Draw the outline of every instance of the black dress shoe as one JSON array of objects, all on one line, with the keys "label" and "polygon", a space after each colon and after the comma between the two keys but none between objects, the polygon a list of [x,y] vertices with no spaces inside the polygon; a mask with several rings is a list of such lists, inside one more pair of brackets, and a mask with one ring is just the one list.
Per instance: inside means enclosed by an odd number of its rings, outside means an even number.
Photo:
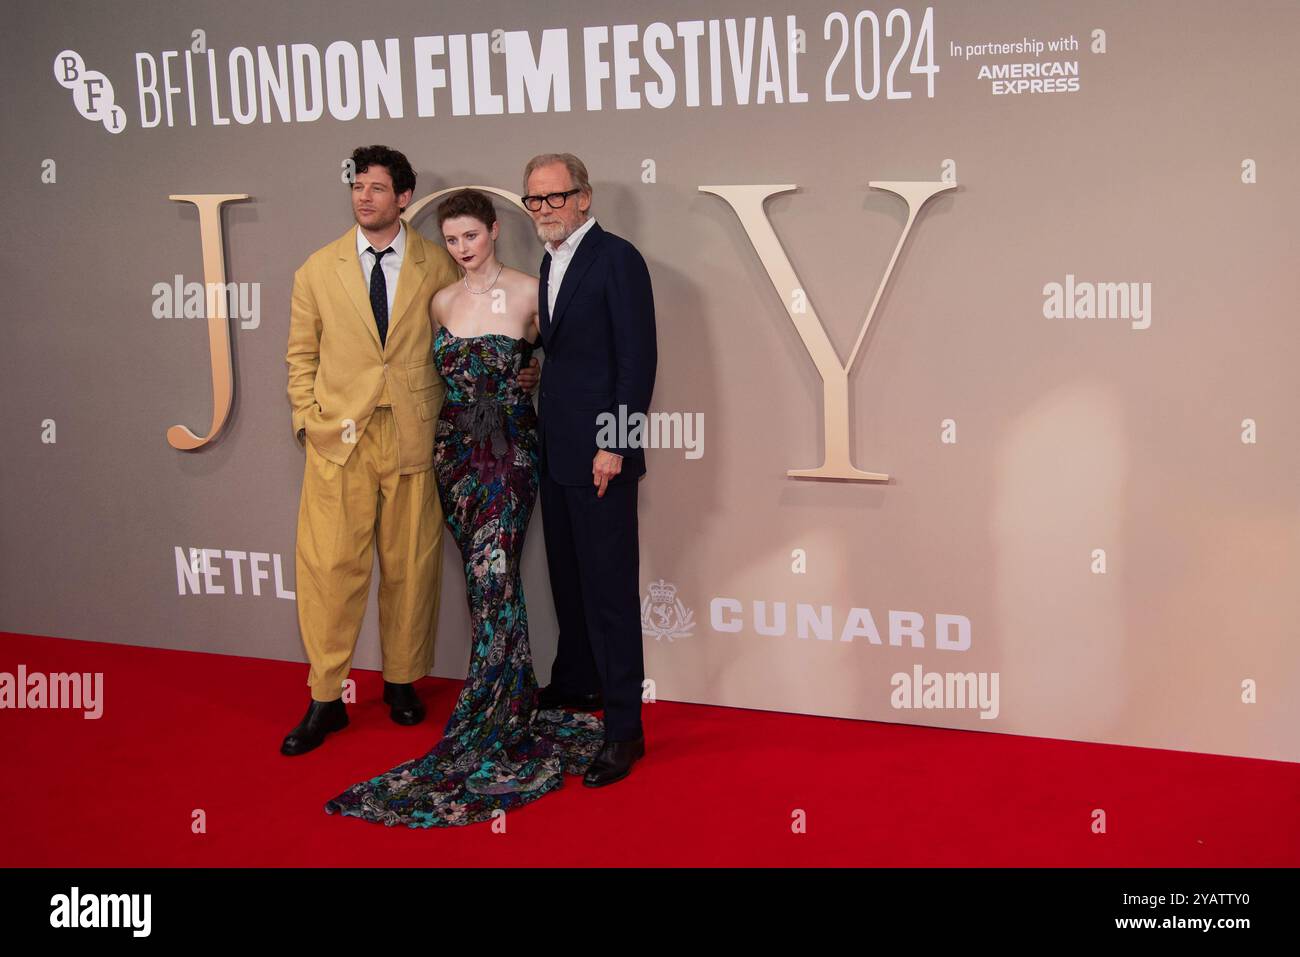
[{"label": "black dress shoe", "polygon": [[281,753],[290,756],[303,754],[314,749],[323,743],[327,734],[345,728],[349,722],[344,703],[340,699],[330,702],[320,702],[313,700],[302,720],[285,738],[281,747]]},{"label": "black dress shoe", "polygon": [[391,706],[390,717],[397,724],[408,726],[418,724],[425,718],[426,710],[415,691],[412,683],[392,683],[384,681],[383,701]]},{"label": "black dress shoe", "polygon": [[607,741],[584,775],[583,784],[588,787],[599,787],[619,781],[628,775],[634,762],[645,755],[644,735],[630,741],[620,742]]},{"label": "black dress shoe", "polygon": [[552,684],[538,690],[537,707],[541,710],[566,709],[589,712],[603,709],[603,698],[600,692],[596,692],[588,694],[576,694],[565,692]]}]

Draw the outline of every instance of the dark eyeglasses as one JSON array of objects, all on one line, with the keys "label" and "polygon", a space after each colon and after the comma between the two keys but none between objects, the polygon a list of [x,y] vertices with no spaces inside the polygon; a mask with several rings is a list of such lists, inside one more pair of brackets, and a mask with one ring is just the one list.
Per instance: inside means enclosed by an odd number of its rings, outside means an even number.
[{"label": "dark eyeglasses", "polygon": [[541,209],[544,200],[549,207],[556,209],[563,207],[569,197],[581,192],[581,188],[574,188],[564,192],[556,192],[544,195],[527,195],[522,197],[523,204],[529,211],[537,211]]}]

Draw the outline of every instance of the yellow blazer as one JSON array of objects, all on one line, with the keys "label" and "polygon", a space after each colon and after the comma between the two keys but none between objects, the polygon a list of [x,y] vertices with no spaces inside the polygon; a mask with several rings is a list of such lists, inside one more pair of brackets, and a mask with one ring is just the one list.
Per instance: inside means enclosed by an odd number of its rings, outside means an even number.
[{"label": "yellow blazer", "polygon": [[[314,449],[329,461],[344,466],[384,394],[392,407],[398,438],[399,469],[404,475],[432,467],[435,424],[444,398],[444,384],[434,365],[429,303],[435,292],[460,278],[449,253],[404,224],[406,245],[384,347],[380,341],[356,247],[356,226],[312,254],[294,275],[287,356],[289,397],[295,436],[303,429]],[[347,419],[356,425],[348,432]]]}]

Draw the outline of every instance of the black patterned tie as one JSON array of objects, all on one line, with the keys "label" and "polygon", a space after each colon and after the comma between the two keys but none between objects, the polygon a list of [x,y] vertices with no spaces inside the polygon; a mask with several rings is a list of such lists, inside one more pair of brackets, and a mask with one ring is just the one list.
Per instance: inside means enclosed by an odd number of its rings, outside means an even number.
[{"label": "black patterned tie", "polygon": [[386,279],[381,265],[383,256],[394,251],[389,247],[382,251],[377,252],[371,247],[367,248],[375,257],[375,264],[371,272],[370,287],[370,300],[373,312],[382,346],[386,346],[386,337],[388,326],[388,311]]}]

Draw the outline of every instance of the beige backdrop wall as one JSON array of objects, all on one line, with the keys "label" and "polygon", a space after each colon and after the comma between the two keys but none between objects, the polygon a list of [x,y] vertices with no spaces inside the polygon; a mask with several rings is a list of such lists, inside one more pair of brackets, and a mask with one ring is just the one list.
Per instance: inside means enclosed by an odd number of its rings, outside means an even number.
[{"label": "beige backdrop wall", "polygon": [[[573,150],[590,165],[598,220],[642,249],[654,279],[661,356],[653,409],[703,418],[703,449],[652,449],[641,504],[647,672],[660,699],[1300,761],[1300,658],[1296,640],[1300,563],[1296,189],[1299,6],[1286,2],[992,2],[840,6],[802,2],[486,3],[295,3],[44,4],[10,3],[0,63],[8,217],[0,242],[5,318],[0,629],[301,662],[293,596],[293,534],[303,455],[291,436],[284,358],[292,270],[350,222],[340,164],[355,145],[382,142],[405,150],[419,172],[418,195],[471,182],[517,191],[523,161],[539,150]],[[204,436],[213,411],[207,319],[167,317],[165,286],[205,279],[198,214],[171,194],[249,194],[224,208],[222,262],[251,307],[228,321],[235,401],[218,439],[190,452],[172,448],[165,434],[179,423]],[[826,454],[824,381],[806,343],[820,327],[843,362],[881,292],[847,381],[845,433],[853,466],[888,481],[797,478]],[[448,544],[436,673],[463,675],[468,653],[463,576]],[[524,568],[534,648],[545,681],[555,641],[539,520],[534,521]],[[504,205],[503,260],[535,273],[542,253],[524,218]],[[901,697],[928,674],[972,674],[984,702]],[[908,221],[908,204],[873,181],[951,185],[920,208],[883,291],[880,284]],[[746,221],[711,186],[789,186]],[[794,277],[771,276],[754,244],[769,221]],[[373,603],[356,663],[374,668],[378,654]],[[186,575],[185,557],[198,554],[213,577]],[[312,120],[312,55],[323,79]]]}]

